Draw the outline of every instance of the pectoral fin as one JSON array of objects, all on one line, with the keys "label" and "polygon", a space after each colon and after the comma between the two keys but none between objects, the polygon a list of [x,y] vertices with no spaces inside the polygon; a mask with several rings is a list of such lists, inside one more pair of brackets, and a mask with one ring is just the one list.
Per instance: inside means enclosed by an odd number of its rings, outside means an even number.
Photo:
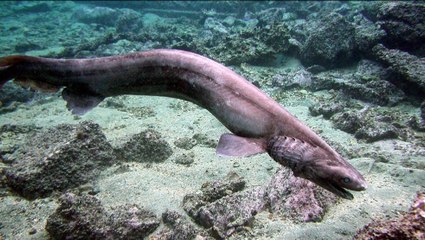
[{"label": "pectoral fin", "polygon": [[220,138],[216,151],[217,154],[221,156],[235,156],[244,157],[260,153],[265,152],[265,139],[251,138],[247,138],[238,136],[231,134],[223,134]]},{"label": "pectoral fin", "polygon": [[62,96],[65,101],[66,99],[68,111],[69,109],[73,114],[82,115],[98,105],[104,98],[103,96],[98,95],[82,91],[77,93],[67,88],[65,88],[62,92]]}]

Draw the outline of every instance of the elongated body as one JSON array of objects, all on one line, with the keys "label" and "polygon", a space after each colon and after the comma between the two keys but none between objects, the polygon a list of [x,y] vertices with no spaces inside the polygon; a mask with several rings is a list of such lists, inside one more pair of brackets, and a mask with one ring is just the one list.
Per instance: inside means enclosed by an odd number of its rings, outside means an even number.
[{"label": "elongated body", "polygon": [[[119,56],[89,59],[51,59],[22,56],[13,56],[0,58],[0,78],[1,84],[13,78],[20,83],[47,90],[65,87],[62,93],[69,109],[75,113],[83,113],[95,106],[105,97],[128,94],[166,96],[188,100],[208,110],[228,128],[234,135],[224,134],[220,140],[217,152],[224,155],[245,156],[266,151],[276,160],[284,165],[284,159],[291,160],[301,148],[310,153],[296,160],[303,168],[295,173],[308,179],[343,197],[352,198],[350,194],[342,188],[361,190],[365,189],[366,184],[362,176],[321,138],[277,103],[248,81],[225,66],[205,57],[187,51],[159,49]],[[270,143],[280,135],[294,139],[295,144],[286,144],[286,151],[277,151],[278,147]],[[336,190],[325,185],[329,180]],[[339,167],[338,174],[331,167]],[[314,179],[321,177],[320,182]],[[315,169],[321,172],[316,174]],[[275,156],[279,152],[279,157]]]}]

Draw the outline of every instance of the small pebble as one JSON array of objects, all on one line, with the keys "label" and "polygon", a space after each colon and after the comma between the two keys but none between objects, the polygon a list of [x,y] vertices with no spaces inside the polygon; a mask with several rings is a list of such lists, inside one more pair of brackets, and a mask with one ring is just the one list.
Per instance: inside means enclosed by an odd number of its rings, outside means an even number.
[{"label": "small pebble", "polygon": [[29,231],[29,235],[33,235],[37,233],[37,232],[36,228],[31,228]]}]

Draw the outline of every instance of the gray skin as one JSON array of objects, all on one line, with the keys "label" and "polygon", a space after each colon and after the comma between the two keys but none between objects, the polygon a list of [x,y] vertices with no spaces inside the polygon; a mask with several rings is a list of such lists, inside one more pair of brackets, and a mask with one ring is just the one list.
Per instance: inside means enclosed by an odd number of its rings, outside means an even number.
[{"label": "gray skin", "polygon": [[[63,96],[68,103],[68,107],[76,113],[83,113],[96,105],[105,97],[127,94],[165,96],[187,100],[208,110],[238,138],[223,138],[220,142],[217,151],[228,146],[227,155],[250,155],[267,151],[271,157],[279,163],[292,169],[296,175],[309,180],[344,198],[353,199],[353,195],[344,189],[359,191],[366,189],[366,182],[362,175],[316,134],[271,98],[241,76],[223,65],[205,57],[187,51],[160,49],[118,56],[88,59],[51,59],[22,56],[12,56],[0,58],[0,85],[13,78],[19,83],[43,90],[56,90],[64,86]],[[242,146],[248,143],[255,144],[255,148]],[[251,152],[244,153],[245,149],[257,149]]]}]

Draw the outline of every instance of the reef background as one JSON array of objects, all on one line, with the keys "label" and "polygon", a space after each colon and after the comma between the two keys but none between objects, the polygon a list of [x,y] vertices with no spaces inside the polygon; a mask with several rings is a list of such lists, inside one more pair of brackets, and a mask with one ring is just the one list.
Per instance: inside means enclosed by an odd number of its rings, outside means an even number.
[{"label": "reef background", "polygon": [[[354,192],[354,200],[337,199],[332,194],[294,177],[265,154],[247,158],[220,158],[215,155],[215,147],[221,134],[228,132],[211,114],[193,104],[175,99],[141,96],[122,96],[106,99],[102,104],[83,116],[73,116],[67,109],[59,93],[50,94],[33,92],[8,82],[0,91],[0,239],[62,239],[68,235],[75,238],[152,239],[228,238],[233,239],[364,239],[379,235],[375,232],[366,230],[377,226],[384,231],[400,227],[410,235],[396,235],[421,239],[424,229],[413,228],[415,223],[424,223],[423,195],[418,198],[414,217],[401,217],[410,207],[417,192],[425,190],[425,5],[422,1],[404,2],[302,2],[239,2],[229,1],[207,2],[178,1],[150,2],[11,2],[0,2],[0,52],[2,56],[17,54],[61,58],[82,58],[106,56],[159,48],[176,48],[195,52],[219,61],[250,80],[314,130],[364,174],[370,186],[365,192]],[[390,219],[407,219],[407,225],[379,225]]]}]

